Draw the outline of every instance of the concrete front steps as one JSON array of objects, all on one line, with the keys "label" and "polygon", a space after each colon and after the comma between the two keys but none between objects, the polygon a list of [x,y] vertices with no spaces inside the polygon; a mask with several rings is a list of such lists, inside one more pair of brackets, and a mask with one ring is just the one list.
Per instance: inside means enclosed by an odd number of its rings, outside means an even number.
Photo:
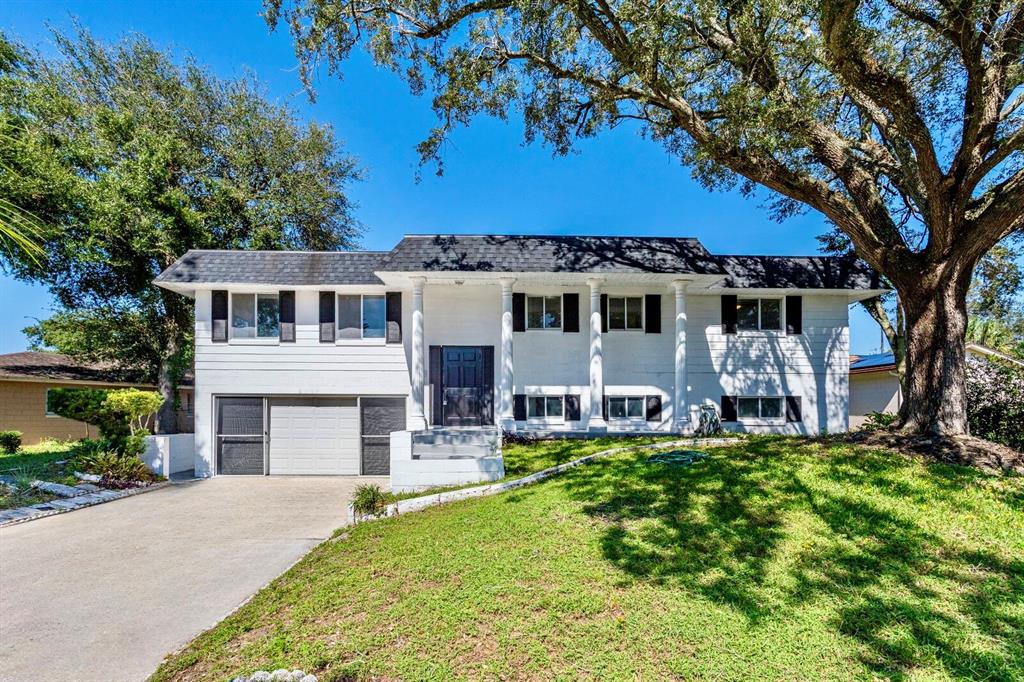
[{"label": "concrete front steps", "polygon": [[493,426],[482,427],[461,427],[435,428],[424,431],[420,431],[412,433],[412,458],[424,460],[451,459],[476,459],[500,456],[501,446],[501,430]]}]

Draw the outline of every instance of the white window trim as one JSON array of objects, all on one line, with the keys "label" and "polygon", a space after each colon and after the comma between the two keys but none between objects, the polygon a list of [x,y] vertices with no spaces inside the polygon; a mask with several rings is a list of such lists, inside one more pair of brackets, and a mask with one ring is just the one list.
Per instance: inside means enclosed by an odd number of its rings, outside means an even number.
[{"label": "white window trim", "polygon": [[[387,339],[387,307],[386,293],[377,293],[335,292],[335,344],[341,346],[349,345],[362,346],[386,345]],[[385,306],[384,335],[380,337],[363,337],[363,326],[364,304],[363,299],[368,296],[383,298]],[[340,338],[340,296],[358,296],[360,300],[359,310],[360,314],[359,326],[360,332],[360,338]]]},{"label": "white window trim", "polygon": [[[541,392],[527,393],[527,422],[535,424],[562,424],[566,423],[565,415],[566,405],[565,394],[549,394]],[[561,401],[562,407],[562,411],[560,416],[530,416],[530,401],[537,398],[544,398],[545,402],[549,398],[557,398]]]},{"label": "white window trim", "polygon": [[47,388],[45,394],[44,412],[44,416],[50,418],[61,417],[56,413],[49,411],[49,398],[50,392],[54,388]]},{"label": "white window trim", "polygon": [[[608,332],[625,333],[641,333],[645,331],[646,327],[646,312],[645,297],[643,294],[637,295],[608,295],[608,315],[607,326]],[[622,299],[624,300],[634,298],[640,301],[641,322],[640,327],[635,327],[613,328],[611,325],[611,301],[614,299]],[[625,322],[628,322],[628,316],[624,302],[624,310]],[[623,396],[614,396],[618,398]]]},{"label": "white window trim", "polygon": [[[546,295],[544,294],[526,294],[526,331],[536,331],[541,332],[558,331],[562,331],[564,322],[564,294],[558,294]],[[533,327],[529,325],[529,302],[531,298],[538,298],[542,300],[542,319],[546,312],[546,298],[557,296],[560,300],[560,304],[559,325],[550,327]]]},{"label": "white window trim", "polygon": [[[646,422],[646,396],[638,395],[609,395],[607,398],[609,402],[608,413],[608,420],[620,423],[629,422]],[[625,399],[627,402],[626,408],[627,416],[623,417],[616,417],[611,414],[611,408],[610,401],[614,399]],[[628,416],[628,401],[632,399],[641,401],[641,415],[637,416]]]},{"label": "white window trim", "polygon": [[[737,333],[744,334],[779,334],[785,332],[786,317],[785,300],[785,296],[737,296],[737,304],[742,301],[756,300],[758,312],[758,325],[757,329],[745,329],[740,327],[737,319]],[[779,301],[779,327],[767,329],[763,328],[762,323],[761,300],[774,300]],[[756,397],[754,396],[744,396],[747,397]]]},{"label": "white window trim", "polygon": [[254,330],[258,330],[258,295],[274,295],[278,301],[278,313],[280,318],[280,294],[276,291],[241,291],[228,291],[228,322],[229,343],[240,345],[280,345],[280,326],[277,334],[273,336],[256,336],[249,338],[235,336],[233,321],[233,298],[237,295],[250,295],[254,297]]},{"label": "white window trim", "polygon": [[[739,395],[736,400],[736,411],[737,421],[748,424],[763,425],[776,425],[786,423],[786,409],[785,396],[773,395]],[[760,417],[761,405],[760,401],[764,399],[775,399],[780,401],[780,417]],[[739,401],[745,399],[758,399],[758,417],[744,417],[740,415]]]}]

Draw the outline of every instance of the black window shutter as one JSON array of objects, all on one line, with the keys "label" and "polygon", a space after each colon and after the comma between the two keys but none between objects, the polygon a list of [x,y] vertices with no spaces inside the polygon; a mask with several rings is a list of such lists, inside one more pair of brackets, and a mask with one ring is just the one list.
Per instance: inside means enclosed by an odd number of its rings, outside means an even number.
[{"label": "black window shutter", "polygon": [[645,333],[656,334],[661,334],[661,295],[654,294],[645,295],[644,300],[645,309],[644,313],[645,321]]},{"label": "black window shutter", "polygon": [[279,338],[281,342],[295,342],[295,291],[279,291]]},{"label": "black window shutter", "polygon": [[523,293],[512,293],[513,311],[513,332],[524,332],[526,329],[526,295]]},{"label": "black window shutter", "polygon": [[225,290],[214,290],[212,293],[211,311],[212,325],[212,342],[226,342],[228,338],[227,332],[228,328],[227,322],[228,316],[228,292]]},{"label": "black window shutter", "polygon": [[579,294],[575,293],[565,293],[563,296],[563,308],[562,313],[564,333],[578,333],[580,330],[579,309]]},{"label": "black window shutter", "polygon": [[402,343],[402,292],[386,292],[386,343]]},{"label": "black window shutter", "polygon": [[565,410],[565,421],[581,421],[580,396],[576,394],[564,394]]},{"label": "black window shutter", "polygon": [[801,401],[801,397],[797,396],[786,396],[786,422],[802,422]]},{"label": "black window shutter", "polygon": [[737,334],[737,295],[721,295],[721,302],[722,334]]},{"label": "black window shutter", "polygon": [[608,332],[608,294],[601,294],[600,299],[601,329],[602,333]]},{"label": "black window shutter", "polygon": [[429,346],[429,382],[431,386],[431,424],[437,426],[443,425],[443,408],[442,365],[442,346]]},{"label": "black window shutter", "polygon": [[726,422],[733,422],[737,421],[737,401],[736,396],[721,396],[721,421]]},{"label": "black window shutter", "polygon": [[483,373],[481,391],[481,409],[482,423],[486,425],[494,425],[494,412],[493,408],[494,398],[494,346],[485,346],[482,348],[483,362]]},{"label": "black window shutter", "polygon": [[661,417],[662,407],[662,401],[661,396],[654,395],[650,396],[646,396],[646,421],[659,421]]},{"label": "black window shutter", "polygon": [[333,343],[335,340],[335,294],[331,291],[323,291],[319,293],[319,311],[320,341]]},{"label": "black window shutter", "polygon": [[797,335],[802,334],[802,296],[786,296],[785,312],[786,314],[786,333],[789,335]]},{"label": "black window shutter", "polygon": [[527,405],[526,401],[527,397],[525,394],[513,394],[513,416],[515,421],[527,421]]},{"label": "black window shutter", "polygon": [[606,422],[609,418],[609,398],[606,394],[602,399],[602,417]]}]

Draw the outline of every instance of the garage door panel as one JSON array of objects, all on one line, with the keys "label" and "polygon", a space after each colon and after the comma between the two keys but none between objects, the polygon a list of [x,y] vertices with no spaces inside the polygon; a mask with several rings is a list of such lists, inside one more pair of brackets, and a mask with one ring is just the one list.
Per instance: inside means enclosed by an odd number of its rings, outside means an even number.
[{"label": "garage door panel", "polygon": [[358,411],[356,399],[337,399],[279,399],[271,401],[270,418],[270,473],[300,475],[359,475],[359,448]]}]

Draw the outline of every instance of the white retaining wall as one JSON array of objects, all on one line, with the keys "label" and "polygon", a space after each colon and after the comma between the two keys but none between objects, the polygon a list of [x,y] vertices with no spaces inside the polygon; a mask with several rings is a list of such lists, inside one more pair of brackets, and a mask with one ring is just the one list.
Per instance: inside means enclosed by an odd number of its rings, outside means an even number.
[{"label": "white retaining wall", "polygon": [[174,434],[149,436],[145,437],[146,449],[140,457],[146,466],[155,474],[166,477],[172,474],[193,469],[195,460],[195,443],[194,434]]},{"label": "white retaining wall", "polygon": [[503,458],[499,455],[495,457],[439,459],[425,459],[421,460],[412,458],[412,431],[397,431],[390,434],[391,491],[396,492],[407,492],[423,490],[428,488],[497,481],[505,476]]}]

